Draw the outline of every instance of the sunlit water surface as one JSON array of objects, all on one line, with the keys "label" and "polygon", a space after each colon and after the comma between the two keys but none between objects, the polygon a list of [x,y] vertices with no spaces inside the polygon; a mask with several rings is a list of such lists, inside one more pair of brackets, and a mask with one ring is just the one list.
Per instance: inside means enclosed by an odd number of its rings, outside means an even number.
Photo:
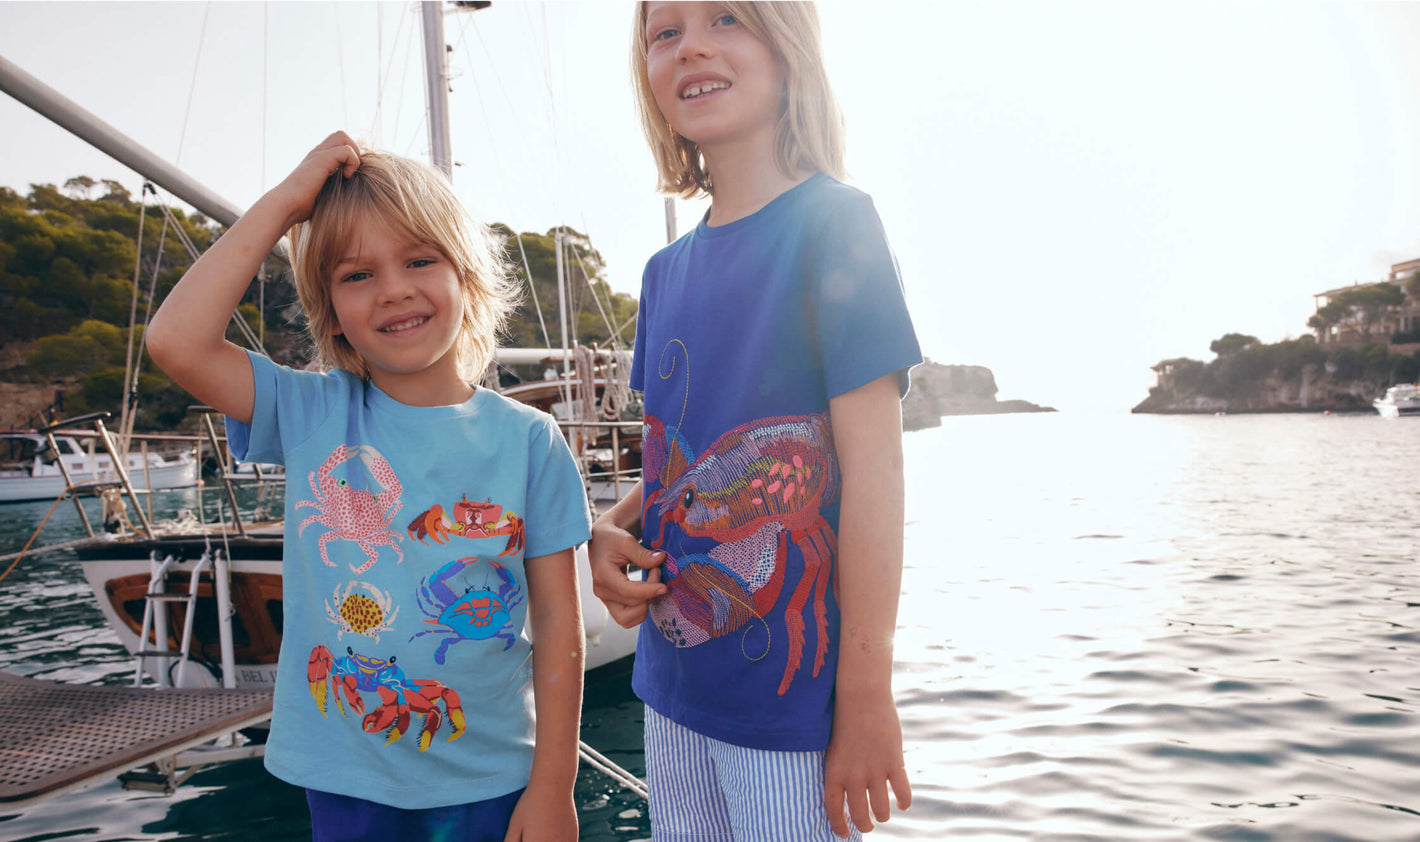
[{"label": "sunlit water surface", "polygon": [[[1420,519],[1420,422],[1357,416],[1148,417],[1059,415],[947,418],[942,428],[907,435],[908,518],[896,685],[916,803],[873,834],[874,838],[1004,840],[1236,840],[1397,842],[1420,839],[1420,585],[1416,559]],[[205,773],[171,797],[126,792],[111,783],[0,816],[0,840],[309,839],[303,795],[248,761]],[[117,682],[128,676],[132,664],[107,630],[71,555],[24,562],[0,586],[0,669],[68,682]],[[639,775],[641,715],[624,673],[595,676],[587,691],[583,739]],[[595,772],[583,770],[577,786],[584,840],[648,839],[645,804]],[[48,506],[0,506],[0,552],[18,550]],[[44,534],[57,541],[78,529],[72,508],[60,510]],[[189,492],[160,505],[194,505]]]}]

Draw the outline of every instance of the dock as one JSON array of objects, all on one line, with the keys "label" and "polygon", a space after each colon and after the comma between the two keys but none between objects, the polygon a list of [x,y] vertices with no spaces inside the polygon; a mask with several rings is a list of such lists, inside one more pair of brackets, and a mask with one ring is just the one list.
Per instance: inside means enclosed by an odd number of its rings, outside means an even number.
[{"label": "dock", "polygon": [[77,685],[22,677],[0,671],[0,812],[113,778],[138,767],[159,762],[231,732],[270,720],[273,693],[268,689],[158,689],[149,687]]}]

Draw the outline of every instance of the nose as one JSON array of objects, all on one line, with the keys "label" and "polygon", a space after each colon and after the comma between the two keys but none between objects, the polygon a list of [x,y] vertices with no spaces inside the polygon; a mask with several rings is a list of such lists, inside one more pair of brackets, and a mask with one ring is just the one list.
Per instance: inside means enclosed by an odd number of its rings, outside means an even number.
[{"label": "nose", "polygon": [[401,269],[394,271],[380,273],[377,288],[378,299],[382,304],[398,302],[412,297],[414,289],[413,284],[406,271]]},{"label": "nose", "polygon": [[706,58],[713,55],[713,44],[708,34],[700,26],[688,26],[685,32],[681,35],[676,54],[677,61],[682,64],[687,62],[692,58]]}]

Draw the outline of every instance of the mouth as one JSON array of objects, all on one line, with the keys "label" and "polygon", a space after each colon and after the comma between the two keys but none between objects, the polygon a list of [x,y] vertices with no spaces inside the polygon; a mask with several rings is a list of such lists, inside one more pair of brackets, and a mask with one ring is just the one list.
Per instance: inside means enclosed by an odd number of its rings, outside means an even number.
[{"label": "mouth", "polygon": [[429,321],[430,317],[424,315],[416,316],[402,317],[397,320],[378,327],[379,332],[389,334],[398,333],[416,328]]},{"label": "mouth", "polygon": [[705,82],[692,83],[682,90],[679,95],[680,99],[684,100],[688,100],[709,94],[715,91],[727,89],[731,87],[731,83],[724,81],[707,81]]}]

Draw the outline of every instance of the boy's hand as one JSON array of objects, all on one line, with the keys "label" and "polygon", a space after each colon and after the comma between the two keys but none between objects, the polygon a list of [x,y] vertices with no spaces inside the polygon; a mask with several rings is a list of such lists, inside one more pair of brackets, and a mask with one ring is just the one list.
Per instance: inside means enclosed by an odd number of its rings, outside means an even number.
[{"label": "boy's hand", "polygon": [[550,787],[541,787],[534,779],[520,798],[513,812],[504,842],[577,842],[579,829],[577,814],[571,791]]},{"label": "boy's hand", "polygon": [[[605,605],[612,618],[624,628],[635,627],[647,617],[649,600],[667,593],[667,587],[660,583],[660,566],[665,558],[665,552],[647,550],[631,533],[604,517],[593,524],[588,551],[594,593]],[[629,564],[649,571],[644,582],[633,581],[626,576]]]},{"label": "boy's hand", "polygon": [[[901,727],[895,706],[889,693],[883,699],[867,702],[836,699],[832,733],[825,760],[825,806],[832,831],[842,839],[849,836],[848,816],[862,833],[874,830],[873,816],[881,823],[889,820],[891,812],[888,796],[888,785],[893,789],[899,811],[910,807],[912,798],[903,755]],[[848,810],[845,816],[845,796]]]},{"label": "boy's hand", "polygon": [[344,131],[337,131],[329,136],[307,155],[299,165],[278,185],[269,192],[268,196],[281,203],[286,213],[286,228],[309,219],[317,196],[328,178],[338,171],[348,178],[356,172],[361,164],[357,145]]}]

